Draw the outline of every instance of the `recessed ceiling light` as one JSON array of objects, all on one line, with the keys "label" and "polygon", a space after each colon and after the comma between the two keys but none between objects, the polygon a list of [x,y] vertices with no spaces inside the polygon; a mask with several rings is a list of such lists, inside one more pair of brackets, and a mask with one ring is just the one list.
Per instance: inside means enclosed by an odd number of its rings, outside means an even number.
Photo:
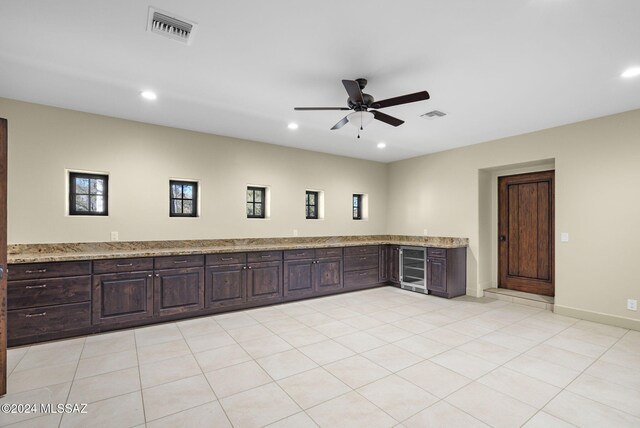
[{"label": "recessed ceiling light", "polygon": [[621,77],[625,78],[629,78],[639,76],[640,74],[640,67],[631,67],[627,69],[621,74]]},{"label": "recessed ceiling light", "polygon": [[288,128],[292,130],[298,129],[298,127],[299,127],[297,123],[293,123],[293,122],[288,124]]},{"label": "recessed ceiling light", "polygon": [[144,98],[148,100],[156,100],[157,98],[157,97],[156,93],[152,91],[147,90],[140,93],[140,95]]},{"label": "recessed ceiling light", "polygon": [[381,142],[377,144],[377,147],[380,149],[382,149],[386,147],[386,143],[382,142]]}]

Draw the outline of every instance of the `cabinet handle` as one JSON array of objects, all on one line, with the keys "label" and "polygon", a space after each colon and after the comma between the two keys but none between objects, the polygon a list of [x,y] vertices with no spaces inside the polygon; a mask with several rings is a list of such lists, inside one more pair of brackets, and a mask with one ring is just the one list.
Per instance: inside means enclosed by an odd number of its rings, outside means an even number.
[{"label": "cabinet handle", "polygon": [[365,260],[368,258],[366,257],[360,257],[360,260]]},{"label": "cabinet handle", "polygon": [[247,266],[243,266],[243,268],[241,269],[246,270],[247,268]]},{"label": "cabinet handle", "polygon": [[126,263],[122,264],[116,264],[116,267],[128,267],[133,266],[133,263]]},{"label": "cabinet handle", "polygon": [[361,273],[360,272],[359,276],[363,276],[368,274],[365,272]]},{"label": "cabinet handle", "polygon": [[35,317],[39,317],[46,316],[47,313],[45,312],[41,312],[43,313],[30,314],[26,314],[25,317],[28,318]]},{"label": "cabinet handle", "polygon": [[187,260],[178,260],[173,262],[175,264],[182,264],[187,263]]},{"label": "cabinet handle", "polygon": [[38,273],[46,273],[47,271],[47,269],[45,268],[41,269],[31,270],[25,270],[26,275],[27,274]]},{"label": "cabinet handle", "polygon": [[270,258],[273,256],[269,255],[262,255],[261,258]]},{"label": "cabinet handle", "polygon": [[43,284],[41,285],[30,285],[24,287],[27,289],[42,289],[47,288],[47,284]]},{"label": "cabinet handle", "polygon": [[306,255],[306,253],[297,253],[296,256],[302,256]]},{"label": "cabinet handle", "polygon": [[149,276],[151,279],[152,275],[153,274],[148,274],[148,278]]},{"label": "cabinet handle", "polygon": [[247,268],[250,270],[253,268],[250,266]]},{"label": "cabinet handle", "polygon": [[224,261],[229,261],[233,260],[233,257],[222,257],[221,260]]},{"label": "cabinet handle", "polygon": [[157,273],[156,272],[155,277],[159,277],[161,276]]}]

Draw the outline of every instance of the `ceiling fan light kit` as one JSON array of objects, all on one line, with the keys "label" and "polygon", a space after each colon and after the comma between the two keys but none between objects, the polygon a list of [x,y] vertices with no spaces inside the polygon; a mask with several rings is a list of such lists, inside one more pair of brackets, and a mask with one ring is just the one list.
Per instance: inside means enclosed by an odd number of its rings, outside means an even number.
[{"label": "ceiling fan light kit", "polygon": [[[365,126],[375,119],[396,127],[404,123],[404,121],[376,110],[383,108],[426,100],[430,98],[428,92],[424,91],[383,100],[377,101],[369,94],[361,92],[367,86],[367,80],[362,78],[354,80],[342,80],[343,85],[348,95],[347,103],[348,107],[295,107],[294,110],[302,111],[321,110],[352,110],[354,111],[346,116],[332,127],[331,130],[336,130],[341,128],[347,123],[357,126],[359,130],[363,130]],[[360,138],[359,131],[358,138]]]}]

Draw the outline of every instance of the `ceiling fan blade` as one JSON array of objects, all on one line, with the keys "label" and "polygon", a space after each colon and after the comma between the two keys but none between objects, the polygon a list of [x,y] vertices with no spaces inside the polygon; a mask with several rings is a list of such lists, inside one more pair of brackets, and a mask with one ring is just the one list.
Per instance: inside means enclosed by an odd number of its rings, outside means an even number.
[{"label": "ceiling fan blade", "polygon": [[350,99],[356,103],[364,104],[364,101],[362,93],[360,89],[360,86],[358,82],[351,80],[341,80],[348,94]]},{"label": "ceiling fan blade", "polygon": [[404,121],[394,117],[378,111],[371,111],[373,114],[375,119],[386,123],[395,127],[396,127],[404,123]]},{"label": "ceiling fan blade", "polygon": [[295,107],[294,110],[301,111],[307,111],[326,110],[350,110],[349,108],[345,107]]},{"label": "ceiling fan blade", "polygon": [[339,129],[349,122],[348,118],[346,115],[344,118],[334,125],[331,129],[331,130],[335,130]]},{"label": "ceiling fan blade", "polygon": [[377,101],[370,106],[377,109],[389,107],[397,105],[410,103],[424,100],[428,100],[430,97],[429,92],[425,91],[415,93],[401,96],[378,101]]}]

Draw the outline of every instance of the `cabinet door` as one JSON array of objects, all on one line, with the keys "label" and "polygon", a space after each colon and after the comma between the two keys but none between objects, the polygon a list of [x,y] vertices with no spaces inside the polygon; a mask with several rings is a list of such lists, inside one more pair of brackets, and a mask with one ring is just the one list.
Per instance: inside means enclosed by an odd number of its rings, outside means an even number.
[{"label": "cabinet door", "polygon": [[103,324],[139,320],[153,317],[152,271],[142,271],[144,272],[93,275],[93,324]]},{"label": "cabinet door", "polygon": [[343,288],[343,274],[342,257],[337,257],[335,258],[318,259],[314,266],[315,273],[314,278],[314,288],[316,292],[332,291]]},{"label": "cabinet door", "polygon": [[275,262],[257,263],[252,263],[248,265],[246,286],[247,290],[247,301],[279,300],[283,294],[283,282],[282,261],[273,261]]},{"label": "cabinet door", "polygon": [[389,259],[391,254],[390,247],[382,244],[379,248],[379,282],[385,282],[389,280],[389,270],[390,268],[389,263]]},{"label": "cabinet door", "polygon": [[185,268],[183,269],[172,269],[156,271],[154,282],[154,303],[155,315],[164,316],[200,310],[204,308],[204,268]]},{"label": "cabinet door", "polygon": [[222,266],[214,266],[206,268],[205,288],[205,306],[209,308],[229,306],[242,304],[247,300],[245,299],[246,265],[224,265]]},{"label": "cabinet door", "polygon": [[393,246],[390,250],[389,271],[389,275],[390,281],[396,284],[400,284],[400,276],[399,272],[400,256],[399,247]]},{"label": "cabinet door", "polygon": [[314,261],[308,259],[306,260],[288,260],[284,262],[284,295],[288,297],[310,295],[314,293],[313,282]]},{"label": "cabinet door", "polygon": [[444,293],[447,291],[446,275],[447,263],[446,258],[429,257],[427,263],[427,290]]}]

